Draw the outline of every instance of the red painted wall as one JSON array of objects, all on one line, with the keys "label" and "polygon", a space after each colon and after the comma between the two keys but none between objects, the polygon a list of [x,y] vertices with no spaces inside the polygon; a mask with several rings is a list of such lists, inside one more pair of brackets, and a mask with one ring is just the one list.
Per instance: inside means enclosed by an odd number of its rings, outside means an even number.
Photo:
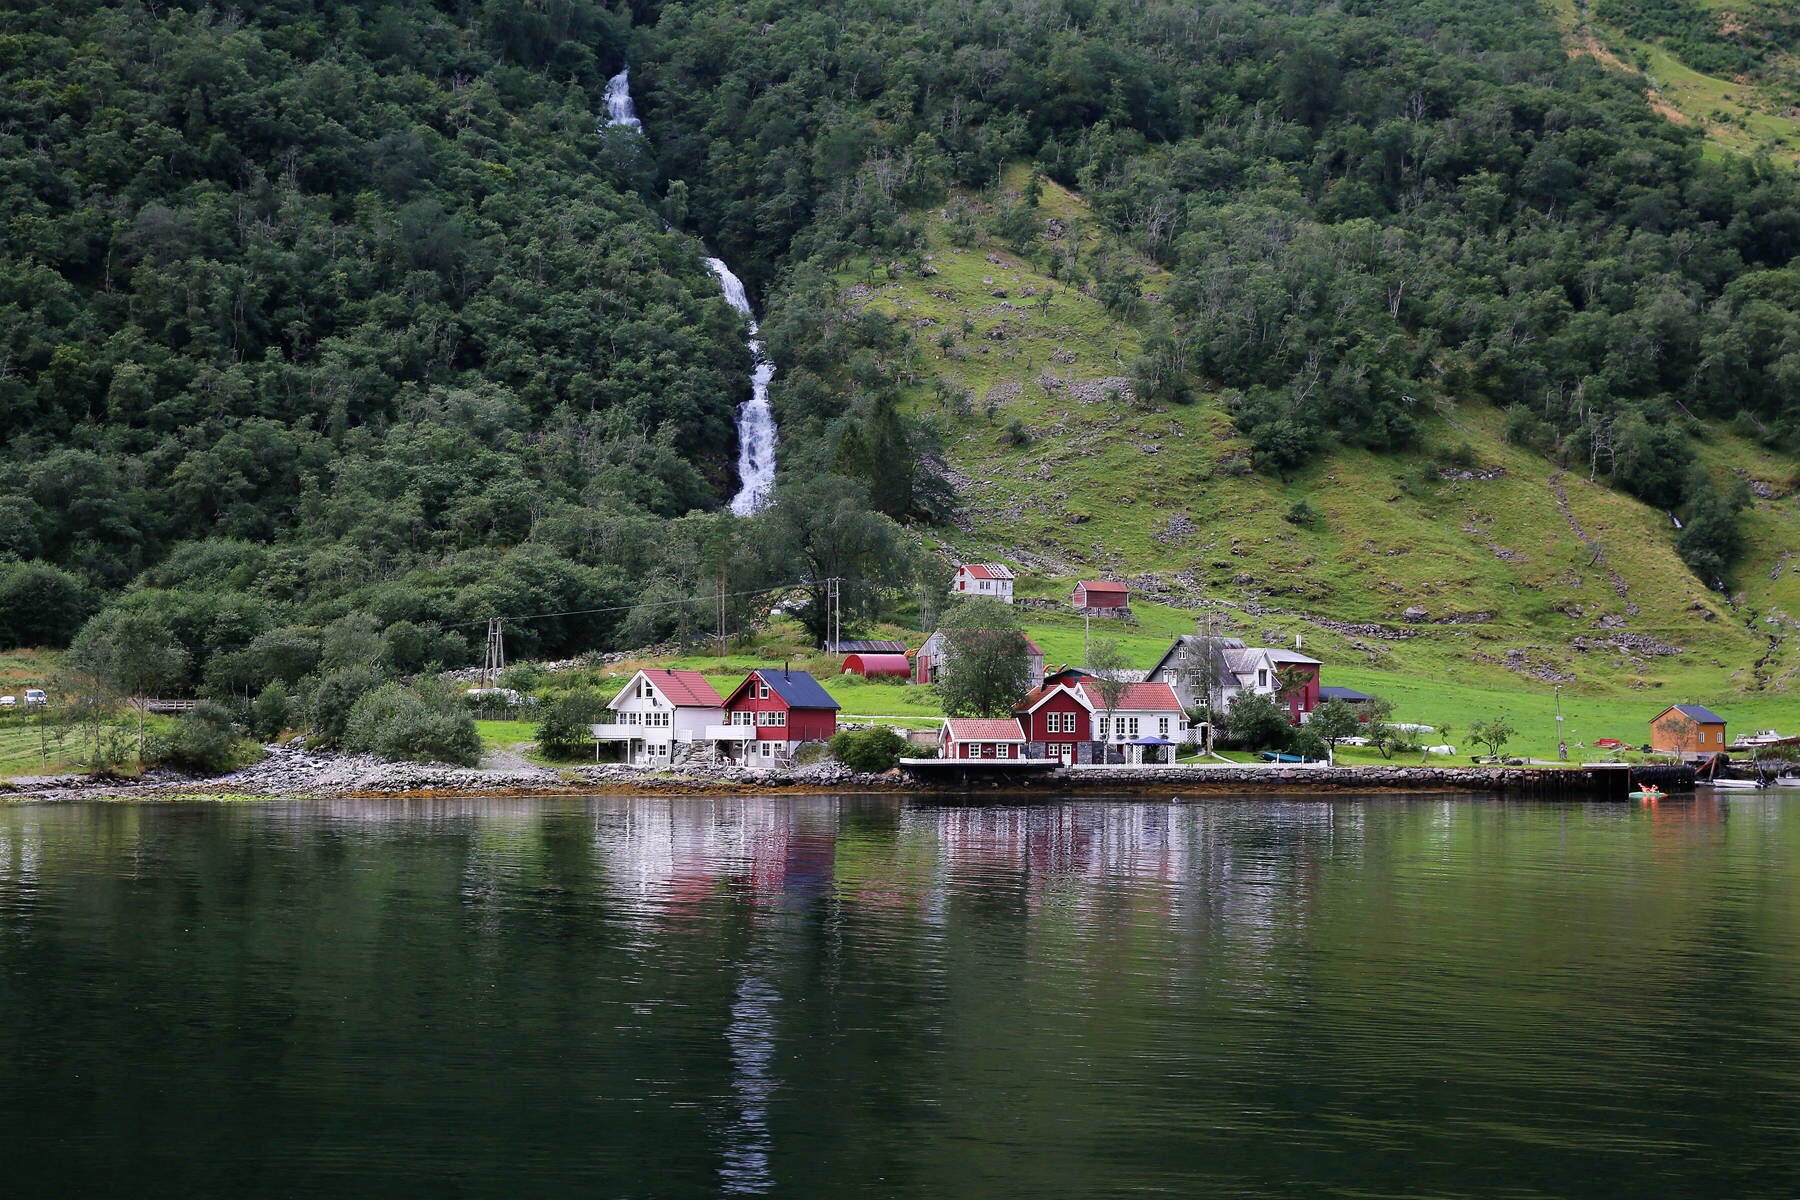
[{"label": "red painted wall", "polygon": [[[1092,735],[1092,717],[1071,692],[1063,688],[1030,715],[1027,725],[1027,742],[1074,742],[1091,740]],[[1075,733],[1059,732],[1054,733],[1048,731],[1047,714],[1052,712],[1064,713],[1073,711],[1077,716]]]},{"label": "red painted wall", "polygon": [[[757,726],[757,740],[788,741],[827,740],[836,733],[836,710],[792,709],[771,689],[768,698],[759,700],[756,696],[756,685],[754,679],[736,698],[728,702],[726,712],[742,712],[787,711],[787,724],[783,726]],[[731,723],[728,715],[725,722]]]},{"label": "red painted wall", "polygon": [[1291,669],[1306,674],[1306,684],[1299,694],[1290,696],[1287,700],[1290,722],[1296,725],[1300,724],[1301,713],[1310,713],[1319,706],[1319,667],[1303,664],[1294,664]]}]

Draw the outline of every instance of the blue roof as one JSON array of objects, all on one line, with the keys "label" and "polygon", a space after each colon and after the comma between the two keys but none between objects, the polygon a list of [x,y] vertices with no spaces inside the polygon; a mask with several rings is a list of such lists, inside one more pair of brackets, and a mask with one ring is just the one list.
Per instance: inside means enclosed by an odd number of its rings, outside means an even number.
[{"label": "blue roof", "polygon": [[807,671],[787,668],[763,667],[754,669],[753,674],[760,677],[790,708],[805,708],[839,710],[840,706]]},{"label": "blue roof", "polygon": [[1673,709],[1698,722],[1724,724],[1725,719],[1701,705],[1673,705]]}]

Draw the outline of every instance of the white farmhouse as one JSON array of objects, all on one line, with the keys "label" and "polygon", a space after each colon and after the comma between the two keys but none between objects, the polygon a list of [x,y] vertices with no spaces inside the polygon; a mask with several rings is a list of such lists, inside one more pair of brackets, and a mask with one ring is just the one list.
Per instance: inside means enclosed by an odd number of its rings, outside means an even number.
[{"label": "white farmhouse", "polygon": [[590,726],[595,741],[624,741],[626,762],[637,764],[665,765],[685,756],[697,746],[710,749],[709,730],[725,724],[723,699],[699,671],[662,668],[638,671],[607,707],[615,713],[612,722]]},{"label": "white farmhouse", "polygon": [[959,567],[950,589],[952,595],[959,597],[975,597],[991,599],[1012,605],[1014,576],[1008,567],[995,563],[981,564],[966,564]]}]

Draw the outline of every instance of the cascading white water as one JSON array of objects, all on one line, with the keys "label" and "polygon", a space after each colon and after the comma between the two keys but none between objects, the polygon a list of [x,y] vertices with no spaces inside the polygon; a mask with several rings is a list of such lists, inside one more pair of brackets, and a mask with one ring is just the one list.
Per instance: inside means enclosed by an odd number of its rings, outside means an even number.
[{"label": "cascading white water", "polygon": [[776,427],[768,397],[769,385],[776,367],[764,354],[758,336],[758,325],[752,313],[743,284],[722,260],[708,257],[704,262],[718,279],[727,302],[748,318],[750,336],[748,342],[753,362],[751,397],[738,406],[739,462],[740,490],[731,502],[731,510],[738,515],[750,515],[765,503],[772,489],[774,479]]},{"label": "cascading white water", "polygon": [[618,73],[609,79],[604,93],[609,119],[608,126],[622,126],[642,132],[642,124],[636,115],[634,104],[629,91],[629,66],[627,65]]},{"label": "cascading white water", "polygon": [[[731,511],[738,515],[751,515],[766,503],[774,485],[776,426],[767,395],[776,366],[763,353],[755,320],[743,284],[722,260],[709,257],[704,262],[720,283],[725,298],[732,307],[746,316],[750,328],[748,342],[753,364],[750,398],[737,407],[740,489],[730,502]],[[605,92],[609,126],[624,126],[642,134],[642,126],[629,91],[629,65],[608,80]]]}]

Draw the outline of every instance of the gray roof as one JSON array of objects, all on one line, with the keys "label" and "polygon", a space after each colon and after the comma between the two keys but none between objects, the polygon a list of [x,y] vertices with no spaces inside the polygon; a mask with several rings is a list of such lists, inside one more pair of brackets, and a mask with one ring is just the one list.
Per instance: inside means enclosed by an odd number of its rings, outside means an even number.
[{"label": "gray roof", "polygon": [[828,653],[846,654],[855,653],[906,653],[908,648],[904,641],[887,639],[865,640],[845,639],[834,642],[827,642],[825,648]]},{"label": "gray roof", "polygon": [[1347,687],[1327,686],[1320,686],[1319,691],[1321,700],[1340,699],[1350,702],[1365,702],[1374,698],[1369,695]]}]

